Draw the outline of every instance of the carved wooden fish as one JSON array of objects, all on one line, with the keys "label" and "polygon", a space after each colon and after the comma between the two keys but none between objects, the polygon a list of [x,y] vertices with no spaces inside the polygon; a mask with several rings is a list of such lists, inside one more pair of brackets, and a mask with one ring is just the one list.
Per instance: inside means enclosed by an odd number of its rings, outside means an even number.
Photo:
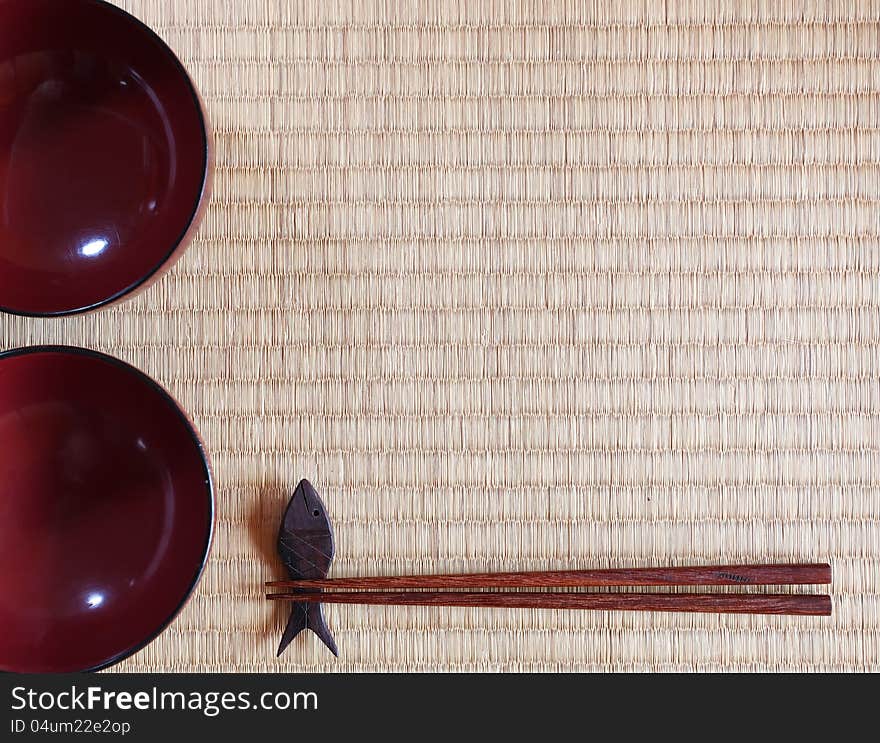
[{"label": "carved wooden fish", "polygon": [[[291,579],[321,579],[327,576],[335,550],[332,528],[322,501],[309,481],[303,479],[294,491],[283,517],[279,533],[277,549]],[[292,604],[291,613],[277,652],[279,657],[295,637],[306,628],[313,631],[334,655],[338,655],[336,643],[325,621],[320,603],[297,602]]]}]

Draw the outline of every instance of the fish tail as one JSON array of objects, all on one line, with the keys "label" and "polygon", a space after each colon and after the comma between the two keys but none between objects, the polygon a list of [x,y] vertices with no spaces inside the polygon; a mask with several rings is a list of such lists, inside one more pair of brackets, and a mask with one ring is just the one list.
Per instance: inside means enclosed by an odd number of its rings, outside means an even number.
[{"label": "fish tail", "polygon": [[290,644],[303,630],[308,629],[314,632],[335,656],[338,656],[338,650],[334,639],[324,619],[321,605],[316,603],[292,603],[291,612],[277,651],[277,656],[281,655]]}]

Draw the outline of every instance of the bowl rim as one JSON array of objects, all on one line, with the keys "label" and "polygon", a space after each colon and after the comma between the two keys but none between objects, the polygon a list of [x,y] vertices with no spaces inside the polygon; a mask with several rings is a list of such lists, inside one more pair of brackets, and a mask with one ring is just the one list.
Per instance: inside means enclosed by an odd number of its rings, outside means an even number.
[{"label": "bowl rim", "polygon": [[189,217],[179,236],[172,241],[170,248],[151,270],[122,289],[105,298],[84,306],[68,309],[45,312],[17,309],[0,303],[0,312],[14,316],[38,318],[55,318],[81,315],[109,306],[128,298],[147,287],[160,276],[163,270],[187,241],[187,237],[195,224],[207,199],[211,178],[211,139],[207,114],[198,90],[189,73],[177,55],[159,34],[134,15],[106,0],[75,0],[76,2],[102,6],[115,13],[157,43],[162,53],[168,57],[185,82],[195,105],[201,132],[201,152],[203,161],[200,190]]},{"label": "bowl rim", "polygon": [[[203,575],[210,556],[216,523],[216,486],[206,448],[196,428],[183,408],[165,388],[144,372],[125,361],[102,352],[71,345],[36,345],[15,348],[0,353],[0,364],[9,359],[28,355],[59,354],[85,357],[99,362],[106,363],[138,378],[167,402],[186,429],[198,452],[205,480],[205,492],[208,502],[205,538],[199,562],[192,579],[178,604],[150,635],[142,641],[93,666],[77,670],[68,670],[63,673],[88,673],[104,670],[138,653],[154,641],[170,626],[190,600]],[[18,672],[11,669],[0,669],[4,671]]]}]

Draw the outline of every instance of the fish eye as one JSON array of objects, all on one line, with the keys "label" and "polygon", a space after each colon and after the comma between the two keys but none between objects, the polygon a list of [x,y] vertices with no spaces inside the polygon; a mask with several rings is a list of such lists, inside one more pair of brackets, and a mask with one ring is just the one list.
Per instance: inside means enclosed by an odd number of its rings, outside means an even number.
[{"label": "fish eye", "polygon": [[320,515],[320,511],[318,509],[314,509],[316,510],[313,510],[313,515],[314,517],[318,517]]}]

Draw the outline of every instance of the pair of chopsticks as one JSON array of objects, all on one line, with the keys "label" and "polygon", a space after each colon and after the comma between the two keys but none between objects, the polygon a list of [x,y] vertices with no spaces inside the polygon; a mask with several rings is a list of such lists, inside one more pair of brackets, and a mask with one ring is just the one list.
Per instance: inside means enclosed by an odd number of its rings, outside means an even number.
[{"label": "pair of chopsticks", "polygon": [[268,600],[318,603],[508,608],[536,608],[643,611],[830,616],[832,607],[830,595],[821,594],[659,593],[487,592],[437,589],[531,589],[599,587],[766,586],[831,584],[831,567],[827,564],[791,564],[787,565],[711,566],[496,573],[447,575],[399,576],[273,581],[265,585],[285,592],[266,594]]}]

